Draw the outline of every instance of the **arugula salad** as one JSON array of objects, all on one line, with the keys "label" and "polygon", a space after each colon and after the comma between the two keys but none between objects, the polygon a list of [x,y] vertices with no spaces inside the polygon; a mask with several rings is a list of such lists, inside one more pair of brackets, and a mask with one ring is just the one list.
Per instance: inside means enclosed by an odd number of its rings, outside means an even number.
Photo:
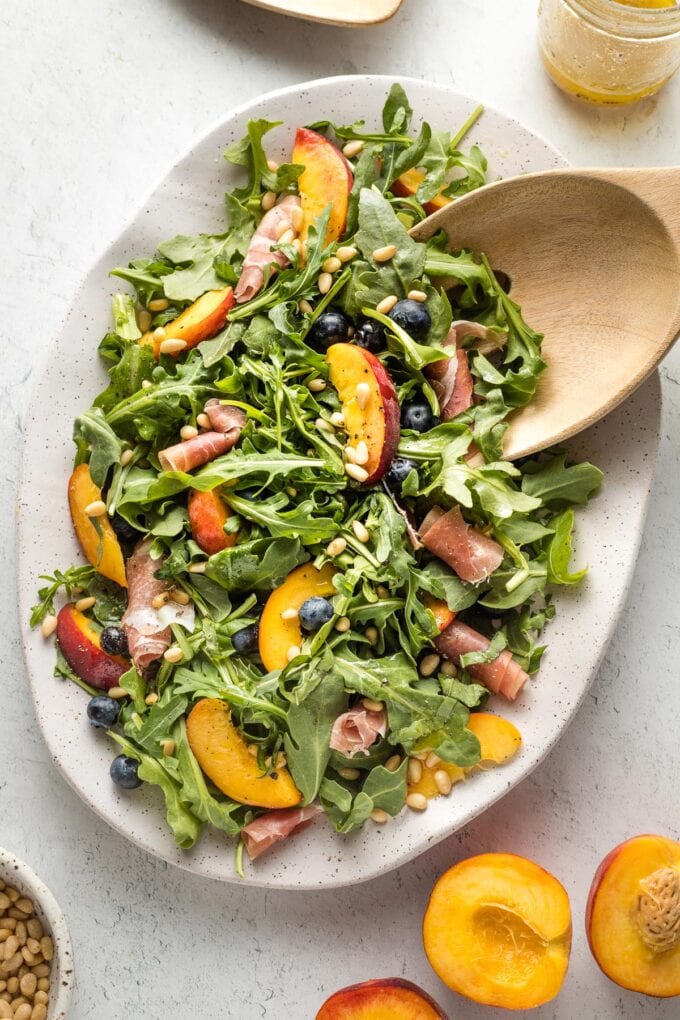
[{"label": "arugula salad", "polygon": [[445,235],[418,244],[408,232],[430,212],[485,183],[487,164],[479,147],[460,148],[481,108],[455,134],[423,124],[415,134],[407,95],[396,83],[386,99],[380,129],[321,121],[296,130],[290,162],[276,166],[265,152],[272,121],[250,121],[246,136],[224,154],[243,171],[243,184],[226,194],[226,227],[214,235],[177,236],[112,273],[129,288],[113,297],[113,325],[99,345],[109,384],[74,421],[75,466],[67,487],[71,517],[87,563],[45,576],[30,623],[56,639],[56,675],[79,684],[89,695],[88,718],[112,740],[111,778],[123,791],[152,783],[164,796],[168,824],[179,847],[193,847],[206,825],[221,830],[254,858],[323,811],[339,834],[390,820],[406,806],[419,811],[482,760],[502,760],[487,749],[502,721],[503,699],[514,699],[539,669],[555,587],[577,584],[585,571],[570,572],[575,511],[599,488],[603,475],[591,464],[569,464],[560,450],[511,464],[503,458],[503,437],[512,411],[532,401],[542,369],[541,335],[524,322],[507,277],[481,253],[446,251]]}]

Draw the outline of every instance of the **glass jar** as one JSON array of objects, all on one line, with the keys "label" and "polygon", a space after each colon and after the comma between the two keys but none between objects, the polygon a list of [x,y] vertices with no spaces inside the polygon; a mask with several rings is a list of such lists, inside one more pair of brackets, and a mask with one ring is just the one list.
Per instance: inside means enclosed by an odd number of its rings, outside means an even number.
[{"label": "glass jar", "polygon": [[680,64],[680,5],[674,0],[541,0],[539,11],[539,46],[544,64],[553,81],[568,94],[599,103],[630,103],[657,92],[674,73]]}]

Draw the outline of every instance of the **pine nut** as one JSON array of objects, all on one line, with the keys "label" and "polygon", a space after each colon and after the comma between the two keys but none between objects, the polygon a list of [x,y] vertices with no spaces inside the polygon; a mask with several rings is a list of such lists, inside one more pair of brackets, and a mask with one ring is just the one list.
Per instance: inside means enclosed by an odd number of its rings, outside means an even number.
[{"label": "pine nut", "polygon": [[425,766],[429,769],[433,769],[441,764],[441,759],[432,751],[428,753],[428,754],[425,760]]},{"label": "pine nut", "polygon": [[322,392],[326,387],[326,381],[320,378],[316,378],[309,381],[307,385],[309,390],[312,392]]},{"label": "pine nut", "polygon": [[346,143],[342,150],[343,154],[349,159],[353,158],[360,154],[364,147],[364,141],[359,139],[355,140],[352,140]]},{"label": "pine nut", "polygon": [[394,772],[400,767],[402,759],[400,755],[397,754],[392,756],[385,762],[384,767],[387,771]]},{"label": "pine nut", "polygon": [[165,591],[158,594],[152,599],[152,608],[159,609],[166,605],[170,599],[170,591]]},{"label": "pine nut", "polygon": [[370,816],[372,820],[377,824],[381,825],[389,821],[390,817],[387,812],[382,809],[378,808],[374,808],[371,812]]},{"label": "pine nut", "polygon": [[359,465],[348,463],[345,466],[345,471],[347,475],[356,481],[361,483],[366,481],[369,476],[367,471]]},{"label": "pine nut", "polygon": [[47,1020],[47,1008],[45,1004],[36,1003],[33,1008],[31,1015],[30,1020]]},{"label": "pine nut", "polygon": [[297,495],[297,490],[295,487],[291,486],[287,486],[285,492],[292,498],[296,497]]},{"label": "pine nut", "polygon": [[333,279],[331,274],[327,272],[323,272],[318,276],[317,285],[319,292],[323,295],[327,294],[331,287],[333,282]]},{"label": "pine nut", "polygon": [[92,502],[85,507],[85,514],[89,517],[97,517],[104,516],[107,512],[107,508],[105,502],[100,499]]},{"label": "pine nut", "polygon": [[170,303],[168,299],[164,298],[157,298],[148,302],[147,307],[150,311],[157,312],[164,311],[169,307]]},{"label": "pine nut", "polygon": [[125,449],[121,454],[119,461],[120,465],[124,467],[128,465],[132,460],[134,456],[134,452],[130,449]]},{"label": "pine nut", "polygon": [[257,757],[258,753],[258,745],[254,744],[248,744],[247,747],[248,753],[253,757]]},{"label": "pine nut", "polygon": [[387,315],[398,302],[398,298],[394,295],[390,295],[381,300],[376,307],[377,312]]},{"label": "pine nut", "polygon": [[284,220],[279,222],[275,230],[275,236],[278,243],[282,237],[290,228],[288,222]]},{"label": "pine nut", "polygon": [[146,706],[151,706],[157,703],[159,699],[159,695],[155,692],[151,692],[144,698]]},{"label": "pine nut", "polygon": [[300,238],[293,238],[292,245],[298,257],[298,259],[302,259],[303,251],[303,244]]},{"label": "pine nut", "polygon": [[451,791],[453,783],[451,777],[444,769],[435,771],[433,778],[439,792],[443,795],[448,795]]},{"label": "pine nut", "polygon": [[196,419],[198,427],[205,429],[210,429],[211,427],[210,420],[207,414],[203,413],[198,414]]},{"label": "pine nut", "polygon": [[148,390],[148,389],[152,388],[153,384],[150,380],[146,379],[143,379],[141,385],[142,389]]},{"label": "pine nut", "polygon": [[351,246],[343,246],[338,248],[335,254],[342,264],[350,261],[358,255],[358,248]]},{"label": "pine nut", "polygon": [[293,229],[297,235],[301,232],[304,222],[304,215],[301,206],[294,206],[291,212],[291,220]]},{"label": "pine nut", "polygon": [[363,543],[367,543],[370,538],[370,533],[363,523],[357,520],[352,522],[352,527],[357,540]]},{"label": "pine nut", "polygon": [[444,660],[441,665],[440,669],[442,673],[446,676],[451,677],[455,677],[457,674],[457,669],[453,662],[449,660],[445,659]]},{"label": "pine nut", "polygon": [[[47,973],[39,976],[38,983],[38,989],[42,991],[49,992],[49,968],[45,968]],[[37,974],[38,968],[33,968],[33,972]]]},{"label": "pine nut", "polygon": [[32,1006],[25,1002],[18,1005],[14,1012],[14,1020],[30,1020],[32,1012]]},{"label": "pine nut", "polygon": [[173,755],[176,745],[174,740],[170,739],[166,739],[161,742],[161,747],[163,755],[168,757]]},{"label": "pine nut", "polygon": [[427,294],[423,291],[415,289],[408,292],[408,299],[421,303],[426,302],[427,300]]},{"label": "pine nut", "polygon": [[376,589],[376,593],[379,598],[384,600],[390,598],[390,592],[388,588],[382,585],[378,585]]},{"label": "pine nut", "polygon": [[25,963],[29,965],[35,965],[38,961],[38,957],[32,953],[30,951],[25,945],[21,950],[21,954]]},{"label": "pine nut", "polygon": [[395,244],[390,244],[372,251],[372,257],[375,262],[382,263],[388,261],[394,257],[397,252],[397,248]]},{"label": "pine nut", "polygon": [[201,574],[205,573],[206,567],[207,565],[205,561],[200,561],[195,563],[189,564],[188,571],[193,574]]},{"label": "pine nut", "polygon": [[37,918],[32,918],[27,923],[27,930],[29,935],[34,939],[39,940],[43,935],[43,930],[42,925]]},{"label": "pine nut", "polygon": [[281,245],[291,244],[295,239],[295,235],[292,229],[288,228],[278,239],[278,244]]},{"label": "pine nut", "polygon": [[294,659],[301,654],[301,648],[297,645],[291,645],[286,653],[287,661],[290,662]]},{"label": "pine nut", "polygon": [[138,327],[142,333],[146,333],[150,328],[152,320],[152,316],[147,310],[143,309],[138,312],[136,316]]},{"label": "pine nut", "polygon": [[41,939],[41,951],[46,961],[50,961],[53,959],[54,951],[53,942],[51,936],[44,936]]},{"label": "pine nut", "polygon": [[343,553],[347,547],[347,541],[342,537],[337,537],[329,543],[326,549],[327,554],[331,557],[335,557]]},{"label": "pine nut", "polygon": [[281,614],[281,619],[285,621],[297,619],[299,614],[297,609],[293,607],[284,610]]},{"label": "pine nut", "polygon": [[428,801],[426,796],[420,793],[413,793],[406,796],[406,805],[414,810],[423,811],[428,807]]},{"label": "pine nut", "polygon": [[329,422],[324,419],[319,417],[315,422],[316,428],[321,431],[328,433],[333,433],[333,427]]},{"label": "pine nut", "polygon": [[183,660],[183,650],[178,646],[172,646],[165,651],[163,656],[165,660],[171,663],[177,663]]},{"label": "pine nut", "polygon": [[57,619],[56,615],[48,614],[44,618],[41,624],[41,633],[44,638],[48,638],[55,632],[57,625]]},{"label": "pine nut", "polygon": [[313,314],[313,307],[308,300],[303,299],[298,302],[298,308],[301,314]]},{"label": "pine nut", "polygon": [[375,712],[382,712],[384,709],[384,702],[378,701],[368,698],[363,698],[362,703],[363,707],[368,711]]},{"label": "pine nut", "polygon": [[5,893],[9,898],[12,904],[17,904],[16,903],[20,897],[20,894],[16,888],[10,886],[6,886]]},{"label": "pine nut", "polygon": [[422,778],[422,763],[417,758],[411,757],[409,759],[407,774],[409,784],[418,784]]},{"label": "pine nut", "polygon": [[44,991],[37,990],[34,996],[34,1002],[37,1004],[47,1004],[48,1000],[47,993]]},{"label": "pine nut", "polygon": [[339,428],[343,427],[345,423],[344,416],[343,412],[333,412],[330,417],[330,422],[334,427]]},{"label": "pine nut", "polygon": [[323,262],[322,268],[324,272],[332,274],[338,271],[342,266],[341,261],[335,256],[331,256]]},{"label": "pine nut", "polygon": [[180,436],[183,441],[186,441],[195,438],[198,434],[198,430],[194,426],[188,425],[184,425],[180,430]]},{"label": "pine nut", "polygon": [[75,603],[75,607],[77,611],[84,612],[93,607],[95,604],[96,599],[92,596],[88,596],[80,599]]},{"label": "pine nut", "polygon": [[278,165],[274,160],[268,159],[267,162],[268,167],[271,172],[274,173],[278,170]]},{"label": "pine nut", "polygon": [[360,770],[352,767],[341,767],[337,769],[338,774],[343,778],[349,781],[353,781],[359,778],[360,774]]},{"label": "pine nut", "polygon": [[421,676],[428,677],[437,671],[440,663],[440,656],[434,653],[425,656],[421,661],[419,667],[419,672]]},{"label": "pine nut", "polygon": [[9,1003],[2,999],[0,999],[0,1016],[1,1020],[10,1020],[14,1017],[14,1012]]},{"label": "pine nut", "polygon": [[172,355],[179,354],[187,348],[187,344],[184,340],[178,339],[167,339],[162,341],[159,348],[159,353],[166,355]]},{"label": "pine nut", "polygon": [[16,935],[12,935],[6,940],[3,955],[3,959],[8,959],[12,957],[20,947],[20,941]]},{"label": "pine nut", "polygon": [[364,440],[360,440],[356,445],[354,449],[354,462],[362,466],[369,462],[369,451],[367,445]]},{"label": "pine nut", "polygon": [[371,388],[369,384],[365,382],[357,383],[355,394],[358,406],[363,411],[366,407],[371,395]]},{"label": "pine nut", "polygon": [[364,634],[368,641],[372,644],[376,644],[379,638],[379,632],[374,626],[370,626],[365,628]]},{"label": "pine nut", "polygon": [[119,686],[115,686],[107,690],[107,696],[115,700],[119,700],[120,699],[128,696],[128,692],[123,688]]},{"label": "pine nut", "polygon": [[164,327],[160,326],[153,331],[153,336],[154,340],[159,342],[163,341],[166,337],[166,332]]},{"label": "pine nut", "polygon": [[268,191],[263,194],[261,201],[261,208],[266,212],[273,208],[276,202],[276,192]]},{"label": "pine nut", "polygon": [[172,589],[170,593],[171,600],[177,604],[186,606],[191,602],[191,598],[189,594],[180,589]]},{"label": "pine nut", "polygon": [[343,449],[343,459],[345,463],[349,463],[353,464],[356,463],[355,448],[348,444]]},{"label": "pine nut", "polygon": [[335,625],[335,629],[337,632],[344,633],[348,631],[351,626],[351,620],[347,617],[340,617]]},{"label": "pine nut", "polygon": [[0,966],[0,973],[7,975],[11,975],[15,973],[24,962],[22,954],[20,952],[16,952],[12,957],[6,958]]}]

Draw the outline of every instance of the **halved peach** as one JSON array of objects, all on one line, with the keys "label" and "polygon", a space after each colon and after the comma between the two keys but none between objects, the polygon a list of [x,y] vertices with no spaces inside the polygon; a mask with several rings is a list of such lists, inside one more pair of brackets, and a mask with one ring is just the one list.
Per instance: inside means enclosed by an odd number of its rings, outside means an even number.
[{"label": "halved peach", "polygon": [[234,294],[231,285],[219,290],[208,291],[190,305],[175,319],[163,326],[164,336],[161,340],[154,331],[147,332],[140,339],[140,344],[153,346],[155,359],[159,358],[162,339],[181,339],[188,345],[184,350],[195,347],[201,342],[214,336],[225,326],[229,311],[234,303]]},{"label": "halved peach", "polygon": [[559,992],[567,971],[571,945],[571,913],[568,895],[558,880],[534,862],[512,854],[487,853],[462,861],[447,871],[435,884],[424,918],[423,938],[426,955],[436,974],[453,990],[479,1003],[512,1009],[529,1009],[550,1001]]},{"label": "halved peach", "polygon": [[190,490],[188,501],[188,512],[189,522],[193,538],[201,549],[210,556],[227,548],[233,547],[236,543],[237,537],[236,533],[228,534],[224,532],[224,525],[232,514],[230,509],[219,496],[215,490],[204,492],[196,490]]},{"label": "halved peach", "polygon": [[426,992],[411,982],[398,978],[387,978],[371,980],[343,988],[328,998],[321,1007],[316,1016],[316,1020],[447,1020],[446,1015]]},{"label": "halved peach", "polygon": [[303,218],[302,228],[299,235],[302,240],[306,238],[309,228],[317,217],[330,205],[331,211],[326,234],[326,245],[341,238],[346,225],[349,197],[353,184],[353,176],[347,161],[340,151],[324,136],[307,128],[298,128],[296,135],[291,162],[306,167],[298,180]]},{"label": "halved peach", "polygon": [[[409,197],[414,196],[425,178],[424,172],[415,168],[408,170],[393,182],[391,189],[394,194],[401,197]],[[427,213],[432,214],[450,203],[452,199],[440,193],[430,200],[422,204]]]},{"label": "halved peach", "polygon": [[220,700],[204,698],[195,705],[188,716],[186,726],[187,738],[192,751],[202,770],[225,795],[243,804],[268,808],[288,808],[297,805],[302,798],[287,769],[283,767],[268,775],[261,773],[256,757],[250,754],[246,743],[232,722],[228,706]]},{"label": "halved peach", "polygon": [[591,886],[586,911],[586,930],[590,948],[601,970],[618,985],[645,995],[663,997],[680,995],[680,843],[661,836],[640,835],[623,842],[608,854],[598,868]]},{"label": "halved peach", "polygon": [[75,604],[65,604],[58,614],[56,633],[61,651],[69,665],[78,676],[92,686],[103,690],[107,690],[117,685],[120,678],[130,667],[130,662],[120,656],[112,656],[101,649],[99,633],[89,618],[75,608]]},{"label": "halved peach", "polygon": [[355,448],[362,439],[366,444],[369,455],[368,462],[362,466],[369,474],[364,484],[371,485],[378,481],[388,468],[396,453],[400,435],[400,414],[397,393],[388,371],[372,353],[353,344],[340,343],[330,346],[326,354],[331,382],[336,389],[343,408],[344,421],[349,445]]},{"label": "halved peach", "polygon": [[92,518],[84,511],[91,504],[102,500],[101,490],[92,480],[88,464],[80,464],[71,475],[68,485],[69,506],[77,538],[87,559],[101,575],[114,581],[123,587],[127,587],[124,559],[120,544],[107,515]]},{"label": "halved peach", "polygon": [[444,631],[456,617],[456,613],[450,610],[446,602],[429,594],[422,595],[422,602],[433,615],[437,626],[440,633]]},{"label": "halved peach", "polygon": [[288,652],[291,647],[301,647],[303,640],[303,634],[297,617],[290,619],[283,619],[281,614],[290,609],[298,610],[307,599],[316,596],[326,597],[336,594],[332,581],[336,570],[328,563],[319,570],[310,562],[294,569],[280,586],[272,592],[266,603],[260,619],[259,632],[259,653],[265,668],[269,671],[286,668],[288,660]]}]

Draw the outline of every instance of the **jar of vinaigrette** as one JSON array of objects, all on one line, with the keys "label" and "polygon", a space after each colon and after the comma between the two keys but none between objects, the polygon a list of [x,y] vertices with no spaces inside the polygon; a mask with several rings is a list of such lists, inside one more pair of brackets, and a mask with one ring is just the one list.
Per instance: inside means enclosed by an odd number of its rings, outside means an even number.
[{"label": "jar of vinaigrette", "polygon": [[680,64],[680,0],[541,0],[539,10],[539,47],[544,64],[553,81],[566,93],[594,102],[612,104],[631,103],[657,92],[674,73]]}]

